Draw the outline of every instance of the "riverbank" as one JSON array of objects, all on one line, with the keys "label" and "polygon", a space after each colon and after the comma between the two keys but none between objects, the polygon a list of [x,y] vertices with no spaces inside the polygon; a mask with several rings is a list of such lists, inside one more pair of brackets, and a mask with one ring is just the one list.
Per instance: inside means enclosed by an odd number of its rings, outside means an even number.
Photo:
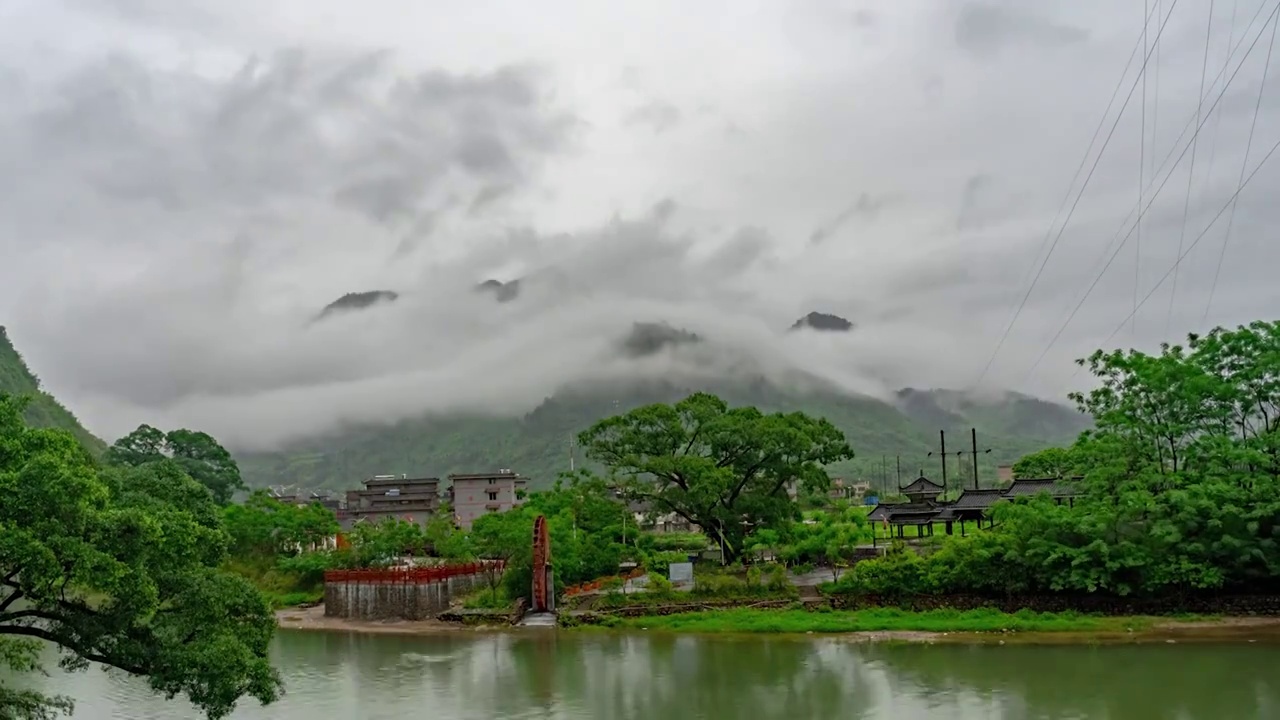
[{"label": "riverbank", "polygon": [[359,620],[325,616],[323,604],[307,608],[289,608],[277,610],[275,614],[279,628],[289,630],[343,632],[366,634],[428,635],[457,633],[469,631],[500,629],[496,626],[472,626],[436,620],[389,620],[385,621]]},{"label": "riverbank", "polygon": [[[819,635],[852,642],[1006,643],[1258,642],[1280,643],[1280,617],[1111,617],[1065,613],[1003,613],[996,611],[941,611],[913,612],[889,608],[855,611],[819,611],[740,608],[655,616],[612,618],[603,623],[577,626],[572,631],[653,632],[710,635]],[[415,621],[364,621],[324,617],[322,606],[281,610],[276,613],[279,627],[290,630],[409,635],[422,635],[514,631],[509,625],[466,625],[435,620]]]},{"label": "riverbank", "polygon": [[940,610],[916,612],[887,607],[854,611],[758,610],[752,607],[691,613],[606,619],[600,626],[607,629],[700,634],[740,634],[827,635],[867,641],[952,642],[1106,642],[1219,640],[1280,642],[1280,617],[1175,617],[1138,616],[1116,617],[1071,613],[1002,612],[995,610]]}]

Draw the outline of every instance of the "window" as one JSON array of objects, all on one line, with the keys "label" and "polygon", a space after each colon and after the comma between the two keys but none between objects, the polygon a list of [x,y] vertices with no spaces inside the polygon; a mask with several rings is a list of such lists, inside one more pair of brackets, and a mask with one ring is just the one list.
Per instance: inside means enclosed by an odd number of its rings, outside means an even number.
[{"label": "window", "polygon": [[488,484],[492,485],[495,484],[496,480],[495,478],[488,478]]},{"label": "window", "polygon": [[498,491],[489,491],[487,494],[489,501],[496,501],[498,498]]}]

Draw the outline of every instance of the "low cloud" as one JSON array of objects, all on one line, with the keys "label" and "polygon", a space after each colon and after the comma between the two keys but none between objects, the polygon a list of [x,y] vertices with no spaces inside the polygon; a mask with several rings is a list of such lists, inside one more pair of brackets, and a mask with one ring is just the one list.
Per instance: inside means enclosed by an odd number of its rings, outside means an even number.
[{"label": "low cloud", "polygon": [[[1141,26],[1131,10],[1103,0],[955,3],[938,13],[904,3],[863,1],[840,9],[809,3],[771,5],[724,24],[724,8],[658,2],[583,16],[546,8],[471,12],[390,2],[277,4],[267,13],[251,2],[71,1],[23,4],[0,31],[0,320],[48,386],[98,433],[112,439],[140,423],[204,428],[237,448],[268,448],[357,422],[387,422],[442,411],[520,415],[566,384],[671,375],[717,377],[741,372],[883,396],[902,386],[970,387],[986,364],[1065,216],[1064,193]],[[1212,311],[1203,317],[1228,218],[1209,224],[1235,190],[1261,79],[1265,37],[1202,135],[1184,228],[1188,160],[1182,160],[1141,227],[1089,289],[1125,234],[1140,191],[1148,201],[1164,177],[1151,166],[1187,145],[1177,132],[1195,116],[1206,12],[1180,2],[1162,43],[1158,107],[1150,92],[1143,134],[1141,96],[1132,102],[985,382],[1060,399],[1074,380],[1070,360],[1101,346],[1147,346],[1216,323],[1235,323],[1280,314],[1272,196],[1280,183],[1280,161],[1272,160],[1241,197]],[[702,338],[631,358],[618,350],[636,323],[664,323]],[[1242,7],[1234,28],[1219,2],[1209,76],[1216,74],[1257,6]],[[1274,86],[1263,95],[1248,170],[1279,140]],[[314,321],[323,307],[349,292],[394,290],[397,299]],[[1166,279],[1132,325],[1114,330],[1171,268],[1180,244],[1200,243],[1180,268],[1177,297]],[[786,332],[810,310],[852,320],[851,333]],[[486,279],[521,282],[508,302],[474,287]],[[1087,289],[1090,297],[1055,338]],[[625,33],[628,43],[594,42]]]}]

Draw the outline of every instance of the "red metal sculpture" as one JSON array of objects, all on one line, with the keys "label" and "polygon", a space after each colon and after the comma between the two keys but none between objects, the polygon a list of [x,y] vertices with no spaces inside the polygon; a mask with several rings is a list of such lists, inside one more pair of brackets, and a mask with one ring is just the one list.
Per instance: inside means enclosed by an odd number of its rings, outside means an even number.
[{"label": "red metal sculpture", "polygon": [[548,612],[553,610],[553,590],[549,585],[549,579],[551,562],[549,538],[546,520],[544,516],[540,515],[535,519],[533,530],[533,567],[531,612]]}]

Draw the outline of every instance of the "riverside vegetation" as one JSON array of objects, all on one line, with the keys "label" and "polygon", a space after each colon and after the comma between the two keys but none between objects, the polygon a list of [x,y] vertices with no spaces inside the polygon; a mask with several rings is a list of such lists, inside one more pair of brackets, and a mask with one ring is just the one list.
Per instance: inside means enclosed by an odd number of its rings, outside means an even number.
[{"label": "riverside vegetation", "polygon": [[[730,565],[716,572],[699,571],[690,598],[785,602],[797,598],[782,569],[832,568],[827,593],[870,597],[888,605],[914,596],[1052,594],[1134,597],[1211,592],[1276,592],[1280,565],[1280,323],[1261,322],[1231,330],[1220,329],[1151,355],[1138,352],[1097,353],[1084,362],[1100,383],[1096,390],[1072,398],[1095,422],[1074,444],[1025,457],[1017,473],[1083,475],[1074,505],[1056,504],[1046,497],[1000,503],[992,511],[996,527],[968,536],[941,539],[927,556],[900,546],[883,558],[853,563],[851,550],[873,534],[862,508],[838,507],[806,518],[785,488],[794,479],[810,494],[821,494],[830,482],[825,467],[853,456],[845,437],[832,423],[800,413],[765,413],[698,392],[674,404],[651,404],[602,421],[579,435],[580,444],[605,475],[579,471],[513,510],[480,517],[469,532],[460,531],[442,514],[424,527],[401,521],[356,525],[348,548],[328,548],[337,520],[323,508],[285,506],[257,491],[241,504],[228,501],[244,488],[236,461],[210,436],[185,429],[167,432],[144,426],[99,453],[66,431],[30,428],[26,399],[0,395],[0,615],[0,662],[17,671],[37,671],[37,639],[59,645],[71,670],[102,662],[142,676],[162,695],[184,694],[212,717],[224,717],[244,695],[270,703],[281,689],[265,653],[275,625],[270,606],[317,599],[325,568],[391,565],[407,554],[459,561],[483,556],[507,561],[474,604],[506,606],[529,586],[532,517],[548,517],[559,590],[617,572],[624,560],[649,570],[650,590],[636,595],[606,595],[603,605],[671,603],[679,598],[662,575],[667,564],[713,545]],[[1138,629],[1150,619],[944,610],[913,614],[894,609],[804,612],[794,607],[610,620],[623,627],[837,632],[872,629]],[[638,532],[614,489],[662,514],[673,513],[702,527],[709,535],[655,536]],[[0,687],[0,716],[43,719],[68,708],[66,700]]]}]

